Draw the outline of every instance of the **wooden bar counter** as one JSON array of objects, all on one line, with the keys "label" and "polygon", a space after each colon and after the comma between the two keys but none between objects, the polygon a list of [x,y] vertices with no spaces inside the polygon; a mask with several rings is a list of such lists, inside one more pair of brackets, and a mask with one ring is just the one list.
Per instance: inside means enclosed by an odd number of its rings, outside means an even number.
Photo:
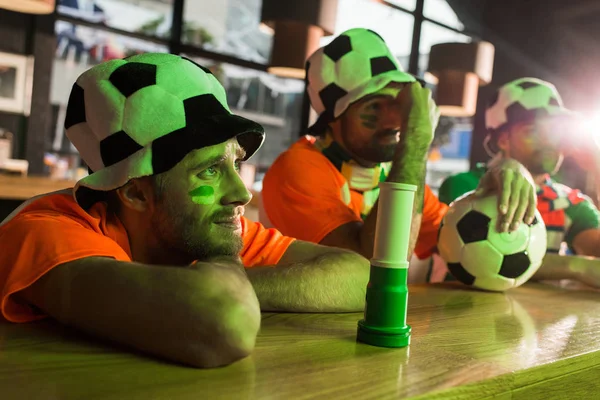
[{"label": "wooden bar counter", "polygon": [[419,285],[411,287],[409,299],[409,322],[413,329],[411,346],[403,349],[388,349],[373,347],[356,342],[356,325],[362,314],[265,314],[256,348],[250,357],[224,368],[202,370],[185,367],[136,354],[84,336],[49,321],[18,325],[0,322],[0,399],[251,399],[397,399],[401,398],[504,399],[596,399],[600,388],[600,292],[589,289],[566,289],[546,284],[530,283],[504,294],[467,290],[454,284]]}]

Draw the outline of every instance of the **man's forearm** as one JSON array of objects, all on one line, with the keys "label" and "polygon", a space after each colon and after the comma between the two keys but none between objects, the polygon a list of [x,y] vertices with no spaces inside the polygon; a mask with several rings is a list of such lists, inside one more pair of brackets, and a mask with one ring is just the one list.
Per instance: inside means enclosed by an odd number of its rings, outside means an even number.
[{"label": "man's forearm", "polygon": [[141,264],[120,262],[107,258],[90,258],[76,261],[56,267],[23,292],[22,296],[28,301],[59,321],[93,335],[133,347],[139,350],[197,367],[212,367],[227,364],[247,355],[252,349],[260,323],[260,312],[256,298],[243,272],[232,268],[210,265],[196,264],[189,268],[149,266]]},{"label": "man's forearm", "polygon": [[559,280],[568,279],[578,281],[596,288],[600,287],[600,259],[592,257],[563,255],[553,254],[546,254],[542,264],[538,271],[533,275],[532,280]]},{"label": "man's forearm", "polygon": [[545,255],[542,264],[530,280],[551,280],[574,279],[576,274],[571,269],[573,261],[576,261],[571,257],[564,256],[549,253]]},{"label": "man's forearm", "polygon": [[321,254],[309,260],[276,266],[255,267],[247,269],[247,273],[257,295],[262,311],[311,312],[355,312],[363,310],[370,268],[367,260],[357,254],[344,250],[330,248],[327,254]]}]

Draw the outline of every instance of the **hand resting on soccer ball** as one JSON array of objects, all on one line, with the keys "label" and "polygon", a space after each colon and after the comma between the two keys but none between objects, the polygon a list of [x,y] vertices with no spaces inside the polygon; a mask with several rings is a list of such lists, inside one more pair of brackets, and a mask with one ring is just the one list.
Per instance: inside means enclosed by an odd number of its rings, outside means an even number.
[{"label": "hand resting on soccer ball", "polygon": [[535,274],[542,263],[546,250],[547,242],[545,225],[538,211],[534,210],[535,219],[529,224],[519,224],[516,230],[508,232],[497,232],[498,220],[504,217],[498,212],[497,195],[491,194],[485,197],[476,196],[472,192],[452,203],[442,222],[438,239],[438,249],[441,257],[446,261],[448,269],[455,278],[466,285],[490,291],[502,291],[520,286],[527,281]]},{"label": "hand resting on soccer ball", "polygon": [[531,224],[534,219],[537,204],[536,189],[532,176],[524,166],[515,160],[507,158],[498,158],[491,163],[488,170],[481,180],[475,195],[481,198],[493,194],[498,195],[498,208],[499,216],[497,222],[499,232],[516,231],[521,223]]}]

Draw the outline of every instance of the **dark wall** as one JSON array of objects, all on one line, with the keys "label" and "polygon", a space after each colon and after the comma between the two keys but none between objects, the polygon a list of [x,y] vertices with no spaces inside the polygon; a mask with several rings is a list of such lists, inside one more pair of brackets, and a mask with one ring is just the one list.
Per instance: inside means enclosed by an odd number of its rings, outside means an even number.
[{"label": "dark wall", "polygon": [[55,45],[54,29],[55,15],[36,16],[18,13],[0,9],[0,51],[34,56],[34,70],[31,112],[29,117],[19,115],[0,112],[0,126],[7,129],[15,134],[15,139],[13,157],[27,159],[30,165],[29,174],[41,174],[44,170],[43,158],[52,120],[50,102],[50,91]]}]

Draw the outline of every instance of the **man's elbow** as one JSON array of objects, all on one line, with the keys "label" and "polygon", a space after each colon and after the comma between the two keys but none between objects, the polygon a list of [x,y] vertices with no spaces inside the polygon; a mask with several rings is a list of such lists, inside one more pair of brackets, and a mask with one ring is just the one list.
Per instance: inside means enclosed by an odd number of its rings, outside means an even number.
[{"label": "man's elbow", "polygon": [[340,251],[330,255],[329,260],[325,261],[325,264],[329,264],[328,268],[330,272],[331,280],[331,284],[341,289],[330,293],[338,293],[337,301],[334,301],[329,309],[322,311],[331,312],[355,312],[363,310],[367,284],[368,284],[370,271],[370,262],[365,258],[357,253],[345,250]]},{"label": "man's elbow", "polygon": [[215,336],[208,340],[208,345],[213,349],[211,356],[207,357],[203,349],[206,344],[202,346],[196,346],[194,342],[190,344],[191,365],[200,368],[210,368],[228,365],[234,362],[242,359],[250,355],[254,349],[260,325],[260,313],[256,313],[247,309],[245,305],[233,306],[228,310],[224,310],[227,315],[224,319],[218,322],[214,328]]},{"label": "man's elbow", "polygon": [[[202,334],[188,342],[188,353],[190,357],[186,362],[192,366],[202,368],[210,368],[224,366],[244,358],[251,354],[255,346],[256,340],[260,327],[261,316],[259,303],[249,282],[245,282],[241,285],[237,282],[224,289],[220,295],[221,299],[215,299],[214,305],[211,310],[199,309],[197,319]],[[207,330],[201,325],[206,323],[206,314],[207,310],[212,316],[211,327]]]}]

